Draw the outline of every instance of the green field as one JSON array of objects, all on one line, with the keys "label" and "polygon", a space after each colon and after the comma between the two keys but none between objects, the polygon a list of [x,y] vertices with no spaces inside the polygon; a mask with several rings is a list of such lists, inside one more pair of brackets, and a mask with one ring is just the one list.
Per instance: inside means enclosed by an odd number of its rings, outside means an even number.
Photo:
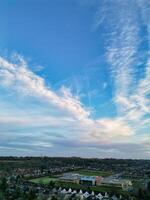
[{"label": "green field", "polygon": [[97,192],[112,192],[112,191],[117,193],[122,192],[122,189],[118,187],[112,186],[102,186],[104,185],[100,186],[88,187],[80,185],[76,183],[68,182],[63,182],[58,180],[60,179],[56,178],[52,178],[47,176],[45,177],[44,177],[32,179],[30,181],[34,183],[41,184],[47,184],[51,181],[55,182],[55,186],[60,187],[71,188],[79,190],[79,189],[88,190],[90,189]]},{"label": "green field", "polygon": [[[112,175],[112,173],[110,172],[97,171],[85,170],[76,170],[78,171],[74,171],[71,173],[76,173],[87,176],[102,176],[104,177]],[[58,184],[62,184],[63,183],[59,182],[59,179],[55,177],[54,177],[44,176],[46,177],[42,177],[29,180],[34,183],[48,184],[50,181],[57,182]],[[68,183],[66,182],[67,187],[69,185],[67,184],[72,184],[74,183]],[[76,184],[78,188],[78,186],[80,185]],[[63,184],[65,184],[64,182]],[[74,186],[76,185],[72,185]]]},{"label": "green field", "polygon": [[58,179],[58,178],[51,177],[45,176],[46,177],[42,177],[29,180],[34,183],[45,184],[49,184],[50,181],[56,182]]},{"label": "green field", "polygon": [[109,172],[98,171],[84,170],[78,170],[73,172],[74,173],[76,173],[87,176],[103,176],[104,177],[112,175],[114,173],[107,171]]}]

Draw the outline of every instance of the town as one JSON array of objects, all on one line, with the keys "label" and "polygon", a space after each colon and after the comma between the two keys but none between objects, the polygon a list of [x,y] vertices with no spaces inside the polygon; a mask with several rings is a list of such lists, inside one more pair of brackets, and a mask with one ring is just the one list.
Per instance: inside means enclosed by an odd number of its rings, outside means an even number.
[{"label": "town", "polygon": [[71,200],[79,199],[84,200],[122,200],[146,200],[150,199],[150,160],[134,160],[112,159],[92,159],[73,157],[64,158],[60,157],[0,157],[0,200],[60,200],[62,199]]}]

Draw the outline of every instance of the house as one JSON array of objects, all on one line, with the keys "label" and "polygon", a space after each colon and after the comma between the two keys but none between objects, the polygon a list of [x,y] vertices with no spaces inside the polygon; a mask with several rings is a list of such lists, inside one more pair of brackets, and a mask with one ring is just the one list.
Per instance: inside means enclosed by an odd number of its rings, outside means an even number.
[{"label": "house", "polygon": [[96,199],[102,200],[103,198],[103,196],[100,192],[97,196],[96,194]]},{"label": "house", "polygon": [[111,198],[113,199],[111,200],[117,200],[119,199],[115,196],[117,195],[113,195]]},{"label": "house", "polygon": [[88,198],[90,195],[87,191],[83,194],[83,197]]}]

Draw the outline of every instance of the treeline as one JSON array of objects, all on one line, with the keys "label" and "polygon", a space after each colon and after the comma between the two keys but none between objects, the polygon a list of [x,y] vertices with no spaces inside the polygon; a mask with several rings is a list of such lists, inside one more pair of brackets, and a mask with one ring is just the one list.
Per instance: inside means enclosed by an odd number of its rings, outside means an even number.
[{"label": "treeline", "polygon": [[0,157],[0,168],[5,167],[3,166],[8,166],[8,162],[12,167],[42,167],[46,168],[53,167],[63,167],[72,166],[92,169],[94,168],[100,170],[109,170],[111,169],[113,171],[117,170],[117,171],[125,169],[134,167],[137,168],[142,168],[147,169],[147,173],[149,174],[150,172],[148,169],[150,169],[150,160],[142,160],[122,159],[106,159],[90,158],[70,157]]}]

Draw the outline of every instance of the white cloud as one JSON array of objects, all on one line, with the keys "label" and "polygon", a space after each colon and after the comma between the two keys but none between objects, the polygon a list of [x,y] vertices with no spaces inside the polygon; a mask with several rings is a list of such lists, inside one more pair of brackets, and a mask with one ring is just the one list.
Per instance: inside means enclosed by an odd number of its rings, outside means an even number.
[{"label": "white cloud", "polygon": [[[122,118],[118,117],[113,119],[106,118],[94,120],[89,117],[90,115],[89,110],[88,112],[82,107],[78,97],[74,97],[71,93],[71,91],[63,86],[57,93],[46,87],[45,83],[43,78],[39,77],[29,70],[25,61],[21,61],[19,65],[10,63],[7,59],[1,58],[0,66],[1,86],[7,87],[11,90],[17,91],[19,95],[33,96],[40,99],[41,101],[46,100],[50,104],[46,106],[49,110],[53,104],[56,110],[63,110],[63,115],[53,116],[53,113],[46,114],[45,112],[36,112],[32,107],[33,111],[26,110],[20,111],[18,107],[18,109],[10,112],[4,109],[0,116],[0,124],[2,129],[5,134],[1,134],[1,141],[7,141],[8,137],[16,140],[15,144],[20,146],[23,144],[25,149],[28,145],[28,141],[20,142],[20,138],[24,136],[29,136],[34,139],[32,142],[35,149],[36,147],[34,144],[40,144],[40,146],[44,148],[53,147],[51,143],[51,128],[55,132],[63,132],[64,136],[68,138],[69,140],[78,142],[82,145],[97,144],[112,144],[116,142],[120,143],[129,141],[131,136],[134,135],[134,130],[127,122],[126,118]],[[127,112],[128,116],[132,114],[135,104],[131,101],[125,98],[119,97],[118,100],[118,104],[121,104],[127,108],[127,110],[131,110],[131,112]],[[46,137],[46,141],[42,138],[42,134],[40,131],[38,132],[39,127],[43,127],[41,131],[50,131],[50,132]],[[20,133],[20,128],[27,129],[25,132],[13,135],[12,134],[11,130],[16,128]],[[2,71],[9,72],[11,75],[11,79],[7,74],[4,76],[1,72]],[[35,129],[33,133],[28,134],[28,128]],[[8,130],[7,126],[11,126],[10,130]],[[34,133],[36,130],[36,137]],[[10,142],[9,145],[13,145]]]},{"label": "white cloud", "polygon": [[[26,61],[17,54],[17,60],[13,58],[11,62],[1,57],[0,60],[0,75],[2,78],[1,80],[0,78],[1,86],[5,87],[11,91],[11,90],[15,91],[19,95],[34,97],[38,98],[39,100],[48,102],[49,105],[44,105],[51,110],[51,107],[54,106],[54,110],[61,111],[59,116],[55,116],[50,112],[49,114],[32,112],[26,109],[19,114],[17,110],[16,111],[17,114],[14,117],[13,112],[7,114],[8,110],[4,115],[4,111],[0,115],[0,123],[4,125],[7,124],[11,124],[12,127],[20,126],[33,127],[43,126],[56,127],[60,132],[61,128],[65,134],[69,134],[66,137],[75,138],[78,140],[82,140],[82,142],[86,142],[86,137],[89,140],[93,138],[95,139],[98,136],[100,140],[107,137],[107,141],[111,142],[112,138],[118,136],[122,137],[132,134],[131,130],[127,124],[119,119],[112,119],[94,120],[90,118],[90,110],[84,108],[78,97],[73,96],[70,90],[62,86],[59,91],[55,92],[51,89],[46,86],[44,79],[38,76],[31,71],[27,65]],[[11,74],[11,79],[7,74],[9,73]]]},{"label": "white cloud", "polygon": [[18,94],[21,93],[24,95],[28,95],[37,97],[47,101],[51,104],[55,106],[60,108],[63,111],[67,112],[73,117],[78,119],[87,118],[90,114],[88,110],[84,109],[81,103],[77,98],[73,97],[69,91],[64,87],[60,90],[63,91],[63,95],[60,96],[60,95],[53,91],[45,85],[44,79],[38,76],[31,71],[29,69],[27,65],[27,64],[23,58],[18,55],[17,56],[17,61],[16,59],[13,61],[17,62],[15,61],[19,62],[16,64],[12,63],[1,57],[0,60],[0,70],[1,84],[10,88],[18,92]]}]

